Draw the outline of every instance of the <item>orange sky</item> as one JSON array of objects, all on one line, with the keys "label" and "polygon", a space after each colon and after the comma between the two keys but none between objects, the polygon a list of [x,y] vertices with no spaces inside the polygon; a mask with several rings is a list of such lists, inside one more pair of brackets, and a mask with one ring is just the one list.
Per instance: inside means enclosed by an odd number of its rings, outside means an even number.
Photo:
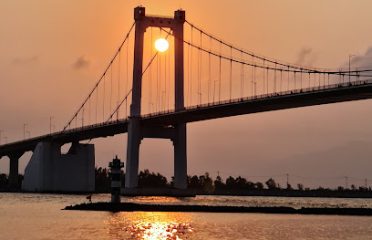
[{"label": "orange sky", "polygon": [[[48,133],[49,129],[49,117],[53,115],[53,123],[58,131],[63,126],[99,77],[133,21],[133,7],[143,4],[149,14],[172,15],[174,10],[182,8],[186,11],[187,19],[217,36],[246,49],[295,64],[302,49],[311,49],[306,63],[321,67],[338,68],[345,65],[349,54],[363,55],[372,44],[372,31],[371,1],[325,0],[304,1],[292,0],[264,0],[258,1],[248,0],[224,1],[208,0],[198,1],[194,0],[112,1],[86,0],[75,1],[57,0],[52,1],[40,0],[2,0],[0,4],[0,126],[3,144],[5,135],[9,142],[22,139],[24,122],[32,136]],[[222,175],[267,176],[289,173],[293,175],[323,177],[352,176],[372,179],[371,170],[372,166],[371,157],[372,130],[370,123],[372,118],[371,101],[364,101],[251,115],[190,124],[188,128],[188,142],[189,174],[201,174],[208,170],[214,176],[218,170]],[[142,145],[140,167],[158,171],[170,177],[173,167],[170,141],[145,140]],[[96,163],[104,167],[115,153],[124,158],[126,135],[96,141]],[[81,57],[87,61],[87,66],[78,70],[71,66]],[[0,172],[7,172],[8,162],[4,157],[0,162]],[[23,156],[20,168],[22,171],[30,154]]]}]

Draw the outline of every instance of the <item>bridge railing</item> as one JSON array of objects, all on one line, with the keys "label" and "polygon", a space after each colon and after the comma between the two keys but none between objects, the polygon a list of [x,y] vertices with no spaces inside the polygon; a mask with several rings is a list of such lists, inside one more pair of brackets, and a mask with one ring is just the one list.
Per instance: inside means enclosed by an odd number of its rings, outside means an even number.
[{"label": "bridge railing", "polygon": [[[303,94],[321,91],[322,90],[333,90],[335,89],[356,86],[367,85],[372,84],[372,79],[366,79],[368,80],[363,80],[341,83],[325,85],[310,87],[299,89],[284,91],[265,94],[256,95],[247,97],[230,99],[228,100],[216,101],[208,103],[195,105],[186,107],[185,110],[189,110],[201,108],[206,107],[236,103],[246,101],[257,100],[261,100],[267,98],[289,95],[294,94]],[[178,112],[175,110],[168,110],[164,111],[160,111],[144,115],[141,117],[147,118],[159,115],[164,115],[173,113]]]},{"label": "bridge railing", "polygon": [[[241,98],[237,98],[229,100],[218,101],[186,107],[185,110],[190,110],[221,105],[231,104],[246,101],[260,100],[268,98],[286,96],[297,94],[304,94],[321,91],[333,90],[341,88],[345,88],[349,87],[367,85],[372,84],[372,79],[368,79],[366,80],[354,81],[335,84],[317,86],[300,89],[279,92],[266,94],[257,95]],[[87,131],[101,127],[106,127],[120,123],[124,123],[129,120],[126,118],[120,119],[98,123],[90,125],[85,125],[83,126],[56,132],[14,142],[0,145],[0,147],[6,147],[8,146],[37,141],[41,141],[49,139],[53,140],[52,139],[57,136],[72,134],[76,132],[82,132]],[[166,111],[160,111],[153,113],[142,115],[143,118],[148,118],[160,115],[164,115],[171,114],[178,111],[172,110],[168,110]]]},{"label": "bridge railing", "polygon": [[51,133],[38,136],[13,142],[0,145],[0,147],[6,147],[12,145],[20,144],[28,142],[41,141],[49,139],[53,140],[53,137],[58,136],[71,134],[77,132],[90,131],[88,130],[96,129],[100,127],[108,127],[106,126],[117,124],[118,122],[122,122],[123,123],[129,119],[125,118],[122,118],[124,119],[119,119],[105,122],[88,125],[86,125],[65,130],[53,132]]}]

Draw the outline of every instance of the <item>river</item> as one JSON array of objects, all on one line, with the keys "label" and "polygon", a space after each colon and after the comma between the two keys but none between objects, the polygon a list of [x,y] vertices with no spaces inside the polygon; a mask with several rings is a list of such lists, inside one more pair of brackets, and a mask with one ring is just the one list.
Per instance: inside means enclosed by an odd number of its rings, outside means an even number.
[{"label": "river", "polygon": [[[124,212],[116,213],[60,210],[66,206],[87,201],[83,195],[32,194],[12,193],[0,193],[0,239],[25,239],[29,240],[44,239],[116,239],[216,239],[220,240],[235,239],[271,239],[275,240],[294,239],[317,239],[321,240],[336,239],[372,239],[372,217],[305,215],[235,213],[179,213],[157,212]],[[181,199],[166,197],[149,197],[123,198],[121,201],[151,203],[222,205],[245,206],[288,206],[297,208],[302,207],[372,207],[372,199],[338,199],[267,197],[238,197],[216,196],[198,196],[198,197]],[[107,194],[98,194],[92,196],[92,201],[108,201],[111,197]]]}]

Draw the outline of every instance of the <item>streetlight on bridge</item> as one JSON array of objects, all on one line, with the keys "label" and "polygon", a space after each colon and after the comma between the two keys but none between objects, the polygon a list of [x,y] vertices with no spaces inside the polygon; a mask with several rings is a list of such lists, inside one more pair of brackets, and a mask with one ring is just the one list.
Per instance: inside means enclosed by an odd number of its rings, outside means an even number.
[{"label": "streetlight on bridge", "polygon": [[26,128],[27,124],[25,122],[23,125],[23,139],[26,139]]},{"label": "streetlight on bridge", "polygon": [[349,84],[351,81],[351,75],[350,77],[351,73],[351,61],[352,57],[353,57],[357,56],[353,54],[349,54]]},{"label": "streetlight on bridge", "polygon": [[54,117],[52,116],[51,115],[49,121],[50,135],[52,132],[52,128],[53,124],[52,126],[52,121]]}]

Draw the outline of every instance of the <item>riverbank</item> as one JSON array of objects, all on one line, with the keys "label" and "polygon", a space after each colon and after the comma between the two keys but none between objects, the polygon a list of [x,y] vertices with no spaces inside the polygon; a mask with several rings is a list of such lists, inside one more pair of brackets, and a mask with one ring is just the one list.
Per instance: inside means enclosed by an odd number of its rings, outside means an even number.
[{"label": "riverbank", "polygon": [[255,207],[233,206],[218,206],[196,205],[174,205],[152,204],[124,203],[114,204],[107,202],[98,202],[96,203],[84,203],[65,207],[63,210],[71,210],[94,211],[124,212],[142,211],[161,212],[201,212],[224,213],[262,213],[285,214],[302,214],[325,215],[342,215],[365,216],[372,216],[372,208],[303,208],[297,209],[290,207]]},{"label": "riverbank", "polygon": [[[166,189],[165,190],[161,189],[140,189],[135,192],[123,192],[122,196],[132,197],[139,196],[148,196],[181,197],[194,197],[199,195],[218,196],[244,196],[255,197],[253,196],[262,197],[289,197],[318,198],[353,198],[368,199],[372,199],[372,191],[365,192],[353,191],[327,191],[309,190],[305,191],[293,190],[272,190],[250,191],[216,191],[212,193],[201,191],[190,190],[185,192],[179,192]],[[50,191],[46,192],[37,192],[43,194],[62,194],[75,195],[98,194],[107,194],[111,193],[106,191],[92,192],[63,192],[55,191],[53,192]],[[18,190],[0,189],[0,192],[7,193],[34,193]]]}]

